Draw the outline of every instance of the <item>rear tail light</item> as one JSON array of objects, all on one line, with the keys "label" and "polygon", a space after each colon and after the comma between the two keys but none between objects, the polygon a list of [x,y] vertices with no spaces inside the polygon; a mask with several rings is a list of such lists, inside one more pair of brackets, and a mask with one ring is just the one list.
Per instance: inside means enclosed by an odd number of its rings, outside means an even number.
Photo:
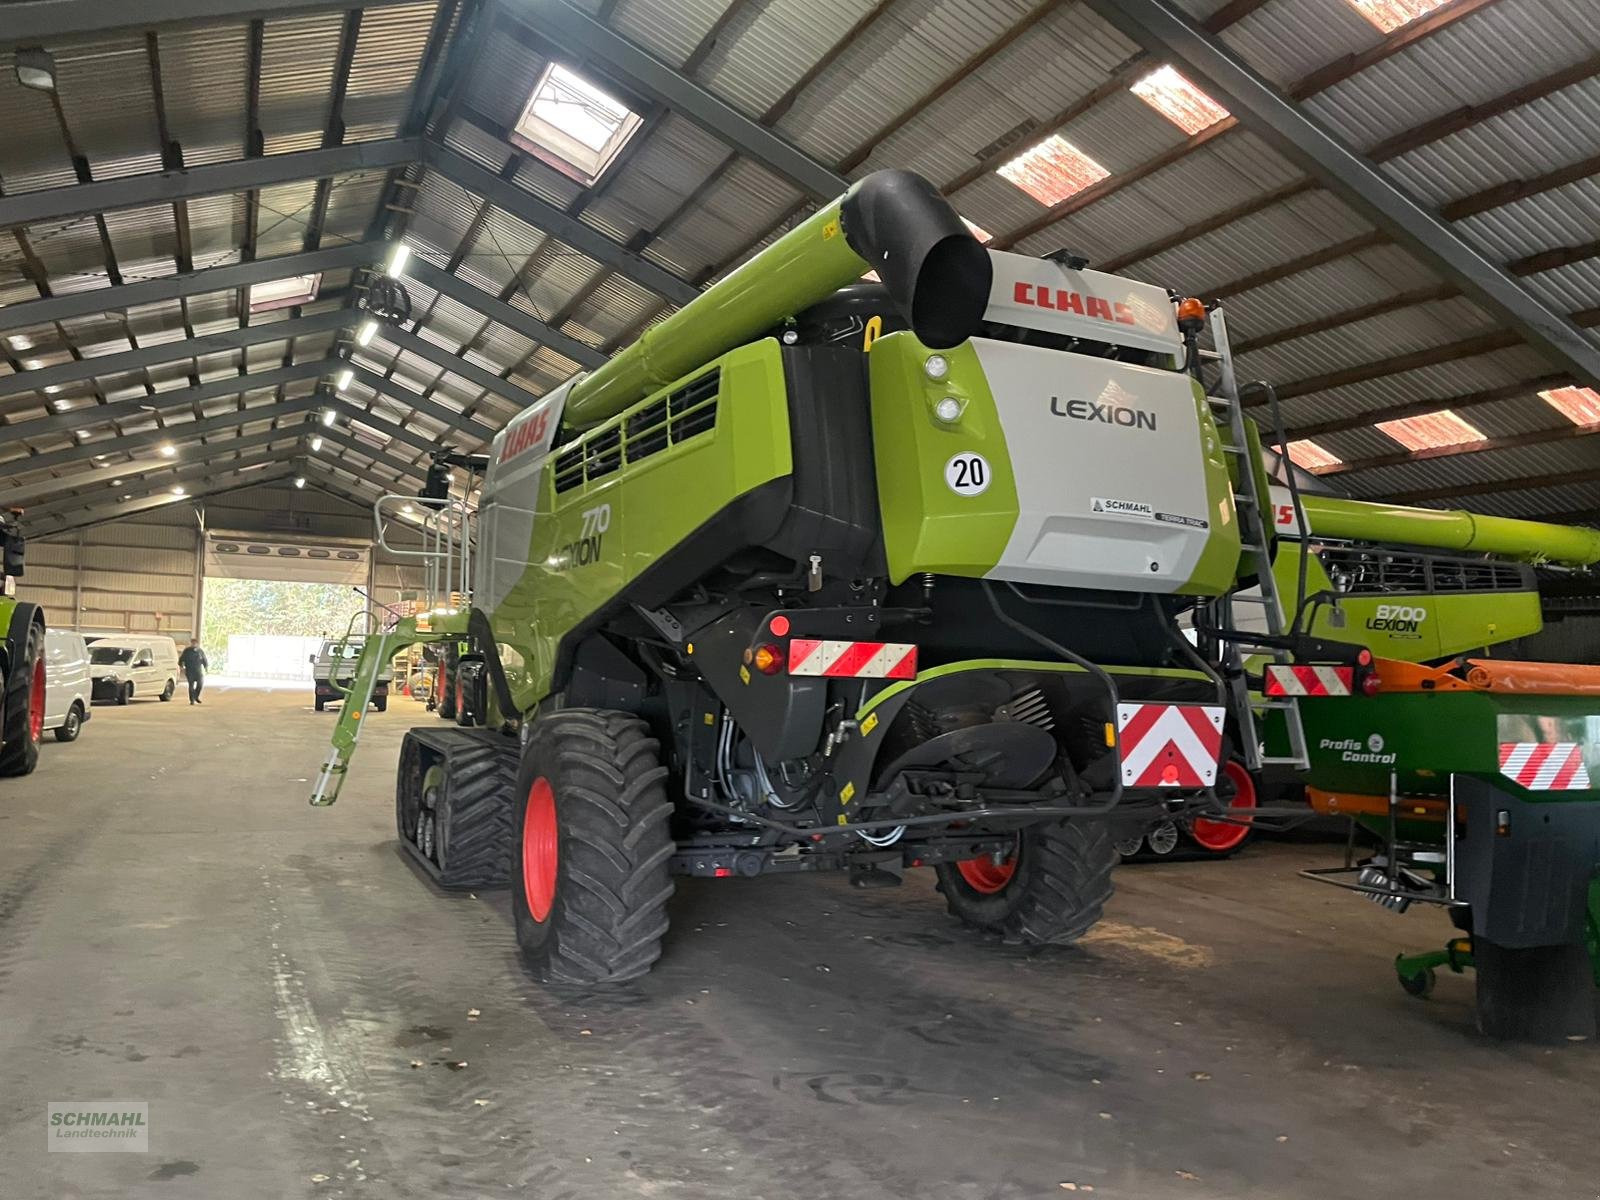
[{"label": "rear tail light", "polygon": [[784,667],[784,655],[782,650],[779,646],[772,644],[763,644],[755,649],[752,659],[752,665],[764,675],[777,675]]}]

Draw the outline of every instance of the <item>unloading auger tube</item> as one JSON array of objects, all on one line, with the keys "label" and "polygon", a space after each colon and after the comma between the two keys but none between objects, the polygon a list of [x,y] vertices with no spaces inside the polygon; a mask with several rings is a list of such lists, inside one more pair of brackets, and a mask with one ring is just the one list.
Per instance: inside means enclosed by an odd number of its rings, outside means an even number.
[{"label": "unloading auger tube", "polygon": [[1302,493],[1300,498],[1309,528],[1314,537],[1481,553],[1533,562],[1549,562],[1571,567],[1587,566],[1600,562],[1600,531],[1589,528],[1483,515],[1459,510],[1431,510]]},{"label": "unloading auger tube", "polygon": [[909,171],[885,169],[860,179],[844,194],[645,333],[638,340],[573,386],[565,402],[565,423],[583,429],[615,415],[657,389],[826,298],[870,270],[876,271],[900,314],[922,343],[935,350],[959,345],[978,331],[989,299],[992,265],[987,251],[968,230],[956,212],[928,181]]},{"label": "unloading auger tube", "polygon": [[[574,382],[565,400],[564,423],[579,429],[597,424],[700,365],[750,340],[859,279],[867,270],[877,271],[899,313],[922,342],[934,350],[958,346],[979,331],[988,302],[993,271],[989,255],[934,186],[913,172],[886,169],[859,180],[845,193],[651,329],[593,373]],[[432,614],[428,629],[419,631],[415,617],[401,620],[392,630],[366,639],[310,802],[314,807],[334,804],[359,738],[361,725],[381,664],[407,645],[464,637],[469,614]]]}]

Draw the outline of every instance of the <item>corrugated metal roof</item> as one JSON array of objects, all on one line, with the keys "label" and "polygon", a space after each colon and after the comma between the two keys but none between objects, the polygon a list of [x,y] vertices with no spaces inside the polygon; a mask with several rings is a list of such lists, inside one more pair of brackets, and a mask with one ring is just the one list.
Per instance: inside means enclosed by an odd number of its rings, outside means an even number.
[{"label": "corrugated metal roof", "polygon": [[[1241,357],[1241,371],[1286,385],[1496,331],[1497,317],[1447,290],[1435,270],[1317,187],[1271,204],[1261,198],[1300,179],[1298,169],[1246,129],[1227,130],[1169,162],[1185,135],[1125,87],[1158,63],[1082,5],[1058,0],[892,0],[849,45],[843,35],[879,8],[875,0],[582,0],[579,6],[670,65],[695,59],[694,79],[737,110],[758,118],[809,74],[775,127],[822,163],[857,177],[882,166],[911,167],[952,191],[956,209],[1000,237],[1035,223],[1046,208],[991,169],[1030,141],[1055,132],[1106,168],[1105,194],[1016,244],[1026,254],[1071,247],[1098,263],[1145,253],[1127,273],[1186,292],[1223,290],[1235,343],[1267,340]],[[538,37],[507,10],[461,77],[460,92],[433,105],[451,118],[428,134],[682,279],[714,278],[812,207],[795,185],[682,114],[653,112],[613,170],[588,189],[505,141],[547,59]],[[610,349],[671,308],[646,287],[483,201],[431,169],[345,171],[323,189],[312,179],[238,191],[185,202],[191,260],[200,268],[243,260],[253,211],[258,259],[361,240],[380,230],[408,239],[418,257],[591,345]],[[1589,60],[1600,48],[1590,0],[1505,0],[1387,37],[1343,0],[1269,0],[1219,34],[1257,70],[1286,90],[1354,54],[1373,58],[1304,102],[1307,111],[1359,150]],[[66,129],[97,180],[160,170],[151,44],[160,67],[166,125],[189,167],[234,162],[246,154],[250,25],[243,21],[129,31],[55,48]],[[1399,187],[1436,206],[1588,159],[1600,141],[1600,77],[1589,77],[1390,158],[1383,167]],[[318,148],[328,139],[345,11],[263,20],[260,119],[267,155]],[[430,48],[439,4],[428,1],[362,11],[341,112],[345,143],[394,137],[414,102],[421,63],[440,63],[462,32]],[[1517,345],[1288,398],[1282,407],[1289,426],[1378,420],[1399,404],[1437,404],[1551,374],[1534,351]],[[20,330],[29,349],[0,348],[0,374],[150,346],[237,328],[243,317],[232,289]],[[574,371],[562,355],[411,279],[412,327],[424,340],[538,394]],[[1600,179],[1590,176],[1462,218],[1454,230],[1500,263],[1592,242],[1600,225]],[[41,221],[0,242],[0,305],[108,287],[111,265],[92,217]],[[0,421],[21,430],[65,401],[71,411],[169,390],[281,365],[290,346],[281,340],[0,399]],[[1572,439],[1339,473],[1330,479],[1366,496],[1600,465],[1600,441]],[[65,139],[47,98],[0,69],[0,188],[6,196],[75,182]],[[179,227],[170,203],[105,213],[107,239],[124,283],[165,278],[181,270]],[[512,403],[381,339],[354,360],[451,410],[503,422]],[[1600,307],[1600,254],[1525,275],[1528,292],[1565,312]],[[1559,430],[1561,418],[1529,393],[1466,410],[1492,439]],[[1316,436],[1350,462],[1394,453],[1395,443],[1366,424]],[[1527,500],[1489,492],[1473,502],[1486,510],[1593,502],[1600,489],[1576,484]],[[237,395],[117,422],[180,428],[199,413],[237,412]],[[353,303],[366,277],[347,268],[325,272],[315,312]],[[1241,290],[1231,285],[1364,237],[1341,256]],[[433,438],[445,427],[385,395],[376,410]],[[1219,213],[1254,211],[1152,255],[1145,249]],[[331,332],[296,340],[297,362],[341,351]],[[1348,314],[1401,295],[1421,302],[1351,322]],[[21,439],[34,452],[74,444],[60,433]],[[1225,12],[1221,0],[1182,0],[1197,19]],[[309,396],[320,382],[312,376],[285,385],[288,397]],[[249,404],[272,404],[278,388],[250,391]],[[417,448],[395,441],[387,453],[414,462]]]}]

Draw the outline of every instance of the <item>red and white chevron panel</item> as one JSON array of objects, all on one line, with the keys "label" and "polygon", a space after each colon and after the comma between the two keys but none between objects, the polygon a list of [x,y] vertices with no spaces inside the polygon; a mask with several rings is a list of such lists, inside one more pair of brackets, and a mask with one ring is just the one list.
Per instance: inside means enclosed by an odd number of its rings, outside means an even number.
[{"label": "red and white chevron panel", "polygon": [[1269,696],[1315,697],[1352,695],[1354,681],[1354,668],[1344,666],[1296,664],[1267,664],[1265,671],[1265,694]]},{"label": "red and white chevron panel", "polygon": [[910,679],[916,676],[917,647],[908,644],[794,638],[789,643],[788,673],[797,676],[817,676],[841,678],[871,678]]},{"label": "red and white chevron panel", "polygon": [[1523,788],[1532,791],[1588,790],[1591,786],[1590,777],[1582,755],[1582,745],[1570,742],[1552,743],[1515,742],[1499,744],[1499,760],[1501,773]]},{"label": "red and white chevron panel", "polygon": [[1117,710],[1122,782],[1125,787],[1164,787],[1197,788],[1214,786],[1217,778],[1226,711],[1222,706],[1146,703],[1118,703]]}]

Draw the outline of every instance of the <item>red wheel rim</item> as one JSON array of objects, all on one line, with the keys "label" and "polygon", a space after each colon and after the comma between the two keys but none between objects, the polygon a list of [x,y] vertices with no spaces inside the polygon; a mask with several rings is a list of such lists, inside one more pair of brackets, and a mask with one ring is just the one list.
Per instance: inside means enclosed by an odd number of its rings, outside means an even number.
[{"label": "red wheel rim", "polygon": [[[1232,850],[1242,843],[1250,831],[1248,826],[1198,818],[1193,821],[1189,833],[1203,849],[1216,853]],[[1257,807],[1257,795],[1254,779],[1244,765],[1236,760],[1230,760],[1223,766],[1223,773],[1234,789],[1234,794],[1228,806],[1230,810],[1248,810]]]},{"label": "red wheel rim", "polygon": [[1012,879],[1016,868],[1016,856],[1014,852],[998,864],[988,855],[957,861],[956,867],[963,880],[975,891],[984,894],[994,894],[1003,890]]},{"label": "red wheel rim", "polygon": [[42,738],[44,719],[46,681],[44,661],[41,659],[36,661],[30,687],[30,702],[29,723],[30,739],[38,743]]},{"label": "red wheel rim", "polygon": [[541,776],[532,784],[527,801],[522,842],[522,863],[524,890],[530,913],[535,921],[542,922],[547,918],[553,905],[558,863],[558,836],[556,810],[553,792],[547,779]]}]

